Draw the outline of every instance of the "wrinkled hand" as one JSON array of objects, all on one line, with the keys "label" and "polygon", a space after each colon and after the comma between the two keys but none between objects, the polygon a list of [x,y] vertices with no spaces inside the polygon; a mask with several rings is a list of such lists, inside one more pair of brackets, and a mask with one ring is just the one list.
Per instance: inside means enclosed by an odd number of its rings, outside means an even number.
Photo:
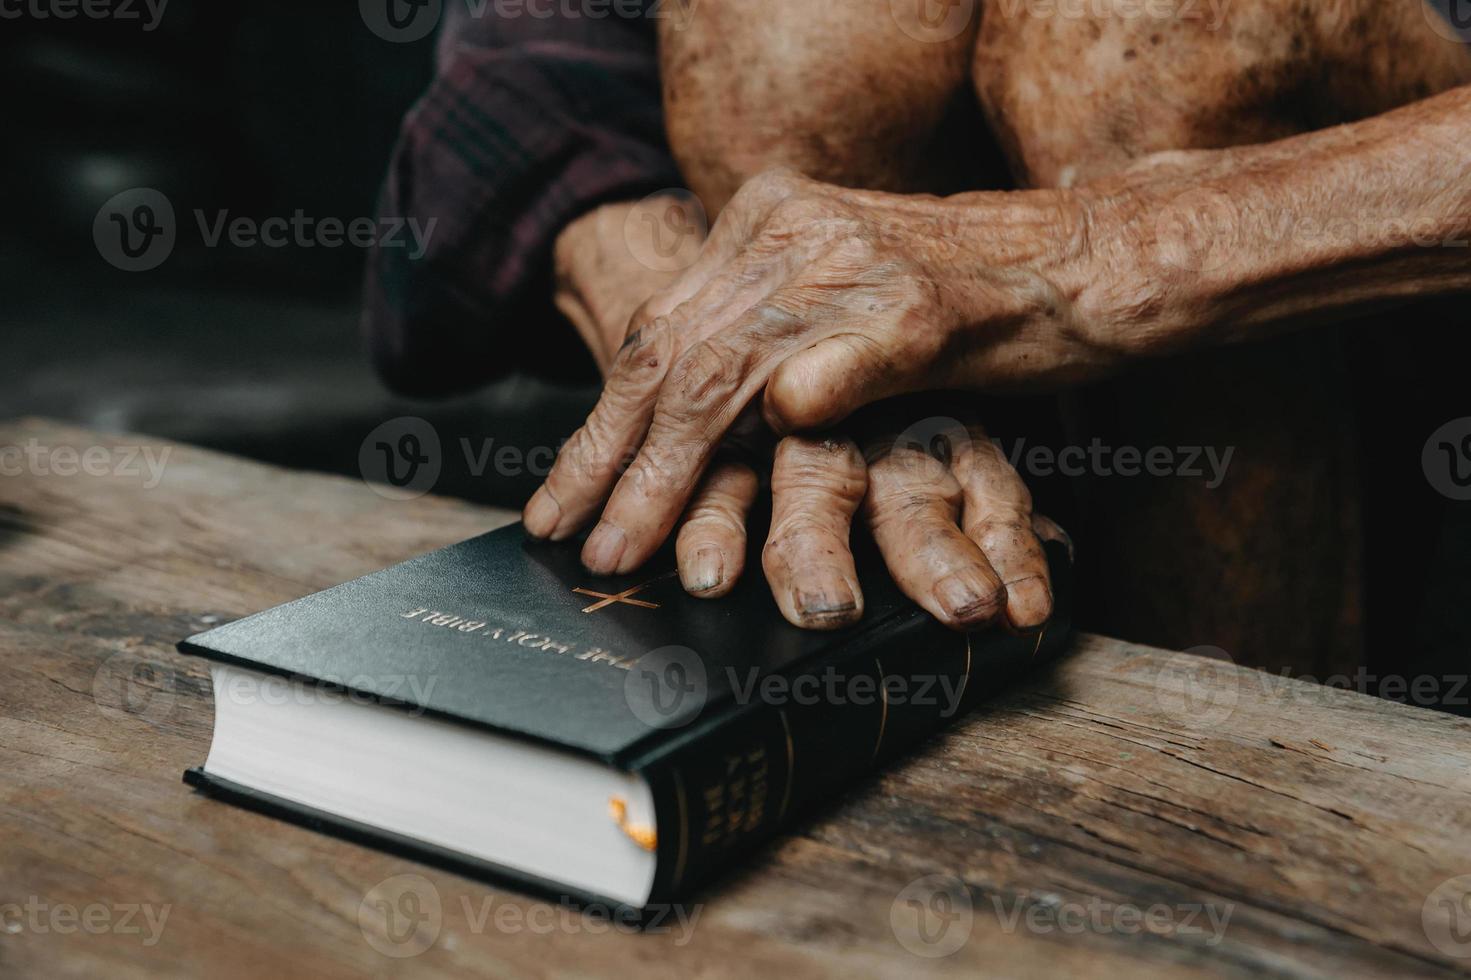
[{"label": "wrinkled hand", "polygon": [[1011,387],[1085,376],[1113,357],[1079,325],[1078,304],[1091,279],[1079,271],[1088,239],[1073,197],[1051,192],[964,195],[946,199],[838,189],[780,171],[749,182],[725,209],[694,266],[635,315],[634,329],[616,358],[601,399],[525,509],[525,525],[532,535],[561,540],[577,532],[608,502],[583,551],[583,562],[596,573],[627,573],[644,562],[670,534],[725,433],[764,388],[762,412],[775,431],[788,432],[830,425],[864,404],[901,392],[954,387]]},{"label": "wrinkled hand", "polygon": [[[1022,633],[1042,628],[1052,612],[1050,577],[1039,538],[1065,539],[1054,523],[1033,515],[1030,494],[1016,472],[978,424],[965,425],[952,418],[929,418],[899,433],[897,426],[875,429],[865,440],[864,454],[851,438],[790,436],[779,442],[771,472],[772,521],[762,556],[766,577],[783,616],[799,627],[828,630],[852,623],[863,614],[863,596],[850,547],[851,524],[856,515],[872,534],[892,576],[905,594],[948,626],[963,631],[994,623]],[[681,580],[691,594],[711,598],[729,592],[742,572],[746,549],[746,518],[757,494],[757,475],[744,462],[718,460],[698,487],[678,533],[676,551]]]}]

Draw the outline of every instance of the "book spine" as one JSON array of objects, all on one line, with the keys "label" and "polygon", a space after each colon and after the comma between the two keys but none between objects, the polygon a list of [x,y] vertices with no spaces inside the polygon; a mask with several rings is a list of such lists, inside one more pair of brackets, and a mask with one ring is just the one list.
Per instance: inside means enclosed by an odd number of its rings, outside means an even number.
[{"label": "book spine", "polygon": [[689,738],[637,767],[653,789],[658,830],[658,869],[650,904],[667,904],[683,899],[704,879],[772,837],[795,817],[832,801],[865,772],[943,728],[1022,673],[1065,649],[1071,630],[1066,617],[1056,613],[1045,631],[1035,636],[1015,636],[997,631],[968,635],[950,631],[925,614],[915,614],[856,638],[824,661],[795,674],[772,675],[738,688],[737,706],[701,726]]}]

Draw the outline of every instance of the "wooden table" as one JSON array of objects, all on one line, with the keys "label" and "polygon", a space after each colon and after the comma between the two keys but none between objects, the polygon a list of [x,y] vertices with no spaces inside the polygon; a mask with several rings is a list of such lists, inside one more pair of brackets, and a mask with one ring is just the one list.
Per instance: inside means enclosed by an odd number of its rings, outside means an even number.
[{"label": "wooden table", "polygon": [[[213,720],[205,665],[174,653],[177,638],[493,527],[510,516],[445,499],[386,500],[360,481],[285,471],[186,447],[29,421],[0,425],[0,977],[483,975],[773,976],[956,974],[965,976],[1446,975],[1470,972],[1470,902],[1462,899],[1471,871],[1471,721],[1089,635],[1058,668],[973,715],[902,766],[877,776],[699,897],[693,926],[637,936],[512,894],[208,800],[180,784],[181,771],[205,758]],[[371,902],[407,889],[440,906],[409,949],[393,944]],[[164,464],[156,481],[139,447]]]}]

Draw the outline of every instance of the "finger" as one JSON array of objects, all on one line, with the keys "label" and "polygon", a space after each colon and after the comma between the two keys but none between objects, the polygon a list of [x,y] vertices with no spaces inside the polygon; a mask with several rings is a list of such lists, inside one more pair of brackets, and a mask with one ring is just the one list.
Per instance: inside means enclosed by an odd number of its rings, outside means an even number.
[{"label": "finger", "polygon": [[676,556],[681,582],[690,594],[706,598],[714,598],[728,593],[743,571],[747,542],[746,519],[756,497],[758,481],[755,471],[745,463],[730,460],[716,464],[705,477],[692,500],[676,540]]},{"label": "finger", "polygon": [[878,458],[869,468],[869,489],[864,504],[865,517],[894,580],[907,595],[946,625],[961,630],[974,629],[1001,616],[1006,606],[1006,589],[980,548],[958,528],[962,496],[961,487],[943,463],[923,451],[901,446]]},{"label": "finger", "polygon": [[613,490],[600,520],[583,549],[583,563],[596,574],[627,573],[647,560],[669,535],[717,445],[764,383],[772,368],[796,344],[806,325],[803,317],[792,310],[800,308],[781,290],[744,313],[736,325],[720,335],[697,343],[680,357],[660,391],[644,444]]},{"label": "finger", "polygon": [[1031,494],[1019,475],[981,428],[972,425],[969,438],[957,446],[950,466],[962,489],[964,500],[962,524],[967,536],[982,550],[1006,587],[1006,623],[1018,632],[1042,628],[1052,613],[1052,598],[1050,576],[1046,556],[1034,525]]},{"label": "finger", "polygon": [[549,474],[524,508],[523,521],[528,535],[560,541],[572,535],[592,517],[646,433],[656,402],[659,386],[665,375],[675,347],[675,336],[667,318],[659,318],[634,333],[617,356],[604,390],[588,419],[563,446]]},{"label": "finger", "polygon": [[[865,405],[920,388],[919,374],[929,358],[917,349],[918,337],[900,338],[845,332],[828,338],[785,359],[774,371],[764,393],[762,412],[770,428],[779,433],[831,427]],[[904,349],[894,350],[894,340],[900,339]]]},{"label": "finger", "polygon": [[[531,536],[561,540],[577,532],[595,514],[647,433],[659,390],[677,357],[703,337],[727,328],[775,287],[777,268],[773,259],[763,254],[721,270],[717,261],[734,246],[711,248],[674,285],[649,299],[633,317],[634,328],[616,356],[601,397],[584,426],[564,446],[553,469],[523,511],[523,523]],[[724,233],[709,246],[729,241],[730,233]],[[595,571],[611,570],[590,566]]]},{"label": "finger", "polygon": [[775,599],[785,619],[797,626],[812,629],[834,629],[856,621],[862,616],[863,600],[850,547],[851,521],[865,494],[867,477],[863,458],[851,439],[788,437],[779,444],[772,468],[772,523],[763,554],[763,566]]}]

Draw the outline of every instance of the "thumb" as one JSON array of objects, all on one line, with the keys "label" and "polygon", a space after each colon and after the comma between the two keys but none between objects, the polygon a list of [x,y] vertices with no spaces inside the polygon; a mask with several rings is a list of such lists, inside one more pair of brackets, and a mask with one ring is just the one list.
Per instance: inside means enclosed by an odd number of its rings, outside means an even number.
[{"label": "thumb", "polygon": [[763,399],[763,416],[769,428],[780,434],[830,427],[869,403],[913,390],[912,380],[873,339],[859,334],[841,334],[824,340],[784,360],[768,380]]}]

